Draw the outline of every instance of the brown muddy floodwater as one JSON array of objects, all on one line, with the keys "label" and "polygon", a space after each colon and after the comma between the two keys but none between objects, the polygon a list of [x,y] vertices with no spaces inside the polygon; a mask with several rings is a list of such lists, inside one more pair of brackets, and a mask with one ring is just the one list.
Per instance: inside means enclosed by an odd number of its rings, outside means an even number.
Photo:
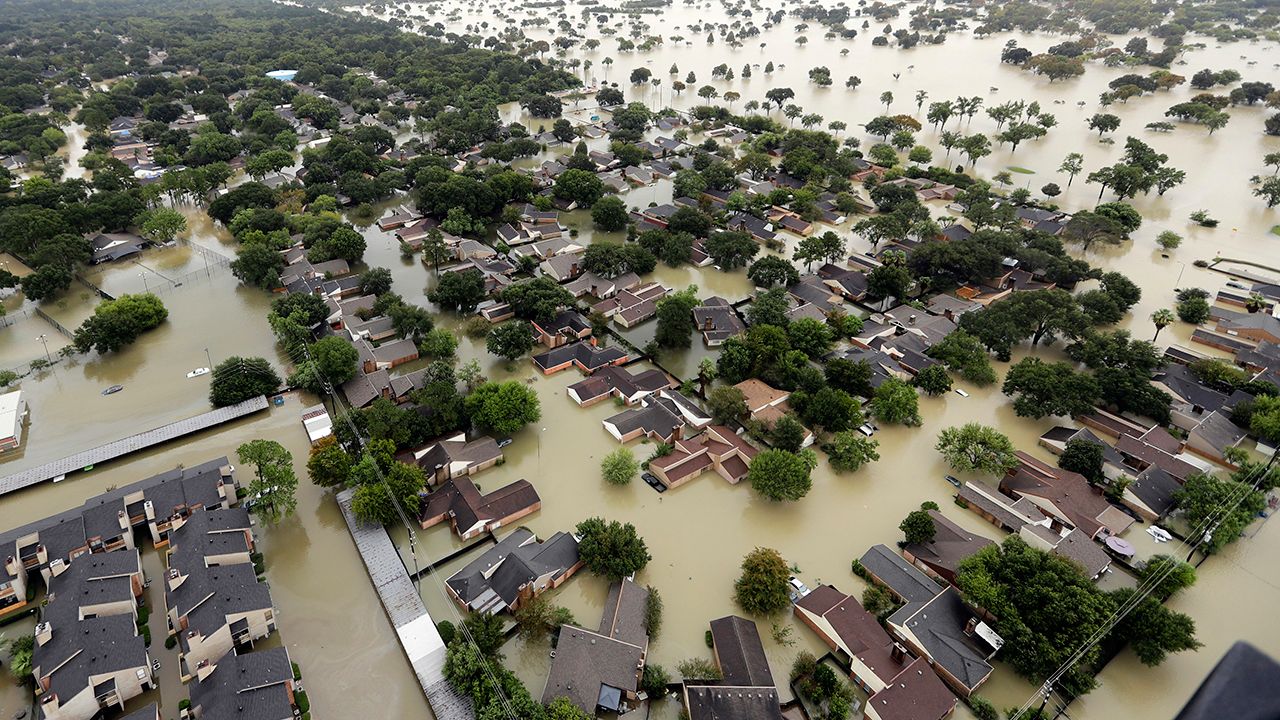
[{"label": "brown muddy floodwater", "polygon": [[[1263,108],[1231,107],[1232,123],[1213,135],[1187,124],[1166,135],[1141,129],[1194,92],[1185,86],[1108,108],[1123,119],[1116,145],[1103,144],[1084,127],[1108,81],[1126,71],[1090,64],[1084,77],[1055,84],[997,61],[1007,35],[984,39],[956,32],[942,45],[903,50],[872,47],[866,33],[851,41],[823,39],[824,29],[812,23],[802,48],[789,19],[736,49],[687,27],[700,22],[732,22],[720,5],[678,5],[640,18],[666,37],[682,34],[691,44],[668,42],[649,53],[618,53],[613,37],[602,37],[598,51],[575,48],[565,57],[593,60],[586,81],[606,79],[605,56],[615,59],[606,78],[621,82],[628,99],[686,109],[702,101],[691,90],[674,97],[669,83],[694,70],[702,83],[758,101],[768,87],[791,86],[804,110],[846,122],[867,148],[873,141],[857,126],[885,110],[878,95],[894,92],[890,113],[915,113],[914,93],[925,89],[931,101],[980,94],[988,106],[1015,99],[1036,100],[1060,122],[1045,138],[981,159],[975,172],[986,177],[1012,166],[1031,171],[1013,177],[1036,193],[1045,182],[1067,183],[1056,169],[1069,151],[1085,154],[1085,172],[1057,201],[1066,209],[1090,207],[1098,194],[1082,176],[1120,157],[1125,133],[1142,138],[1188,173],[1188,182],[1160,197],[1139,197],[1134,203],[1147,220],[1131,243],[1086,254],[1091,263],[1129,274],[1145,291],[1126,324],[1139,338],[1153,332],[1147,316],[1172,304],[1174,287],[1221,288],[1224,275],[1192,267],[1192,260],[1222,256],[1280,262],[1271,228],[1280,217],[1249,194],[1248,176],[1263,173],[1262,154],[1280,149],[1280,140],[1262,135]],[[840,475],[821,462],[810,495],[794,504],[772,504],[711,474],[661,496],[639,481],[620,489],[603,484],[598,461],[617,446],[599,422],[618,410],[609,402],[581,410],[564,393],[580,377],[574,370],[543,379],[526,360],[511,365],[486,354],[483,342],[462,337],[459,360],[476,359],[491,379],[529,379],[542,400],[543,419],[516,435],[505,464],[476,477],[486,491],[526,477],[543,497],[543,509],[523,522],[543,537],[593,515],[635,523],[655,558],[637,579],[661,591],[667,614],[649,658],[671,670],[683,658],[710,655],[702,638],[710,620],[736,611],[730,596],[741,557],[756,545],[777,548],[811,587],[825,581],[858,596],[864,584],[850,572],[850,562],[872,545],[897,541],[901,517],[927,499],[938,503],[949,518],[976,533],[999,540],[998,530],[955,504],[933,441],[941,428],[975,420],[997,426],[1021,448],[1043,456],[1035,440],[1052,422],[1019,420],[1000,391],[960,384],[971,397],[921,398],[922,428],[886,427],[876,435],[882,459],[854,474]],[[260,436],[278,440],[293,452],[301,482],[297,516],[259,532],[284,642],[301,666],[316,718],[431,717],[330,496],[305,481],[306,440],[297,415],[312,400],[290,395],[285,406],[70,479],[0,499],[0,528],[66,509],[103,490],[184,463],[233,454],[237,444]],[[287,371],[264,318],[271,297],[239,285],[210,251],[232,257],[235,243],[201,213],[186,208],[192,228],[182,245],[147,252],[139,261],[96,269],[88,278],[111,293],[157,291],[171,312],[167,323],[115,356],[72,359],[22,380],[32,418],[25,449],[0,463],[0,473],[12,472],[207,409],[207,378],[186,379],[185,372],[232,355],[263,355]],[[1161,720],[1172,717],[1225,648],[1241,637],[1280,657],[1280,626],[1273,618],[1280,601],[1280,531],[1270,522],[1202,566],[1198,583],[1171,603],[1197,620],[1201,651],[1176,655],[1154,670],[1124,652],[1100,675],[1100,688],[1070,708],[1071,718]],[[416,259],[402,259],[393,236],[365,222],[366,264],[391,268],[397,293],[420,304],[435,277]],[[1189,50],[1174,71],[1189,76],[1201,67],[1238,69],[1251,81],[1274,71],[1245,66],[1244,54],[1266,69],[1278,58],[1274,47],[1245,43]],[[0,332],[0,367],[16,367],[44,354],[35,337],[45,334],[53,353],[67,340],[28,310]],[[752,290],[743,271],[659,267],[654,277],[675,290],[695,283],[701,297],[745,298]],[[498,8],[516,18],[551,11],[485,3],[445,4],[454,21],[421,4],[402,5],[420,22],[444,22],[449,32],[483,20],[499,30]],[[812,632],[782,616],[791,639],[775,642],[772,619],[757,620],[776,680],[783,684],[793,657],[802,649],[822,650]],[[552,596],[588,625],[597,622],[606,584],[582,572]],[[513,640],[506,649],[510,665],[538,697],[547,674],[549,646]],[[981,693],[1001,707],[1021,705],[1034,687],[1000,665]],[[98,297],[80,285],[42,309],[71,329],[91,313]],[[468,556],[423,579],[422,594],[435,619],[458,620],[440,585]],[[424,565],[459,546],[447,527],[418,532],[418,560]],[[176,712],[176,656],[158,644],[165,715]],[[696,339],[691,350],[662,357],[663,366],[686,378],[711,353]],[[671,201],[671,184],[664,181],[623,195],[633,208]],[[583,242],[620,239],[620,234],[595,236],[586,212],[563,217]],[[1168,228],[1187,236],[1183,246],[1163,259],[1152,238]],[[751,79],[711,80],[711,67],[753,65]],[[22,699],[16,689],[0,681],[0,717],[9,717]],[[648,67],[663,84],[633,88],[625,80],[635,67]],[[947,129],[994,133],[995,123],[982,114]],[[836,86],[821,89],[806,80],[809,67],[828,66]],[[1194,228],[1186,216],[1203,208],[1222,221],[1217,229]],[[1171,549],[1154,545],[1140,528],[1128,534],[1142,556]],[[1036,34],[1017,38],[1036,53],[1062,38]],[[1186,343],[1192,329],[1180,323],[1162,333],[1163,342]],[[527,117],[513,104],[502,115],[535,129],[551,122]],[[679,708],[670,702],[655,704],[649,717],[670,720]],[[651,322],[626,334],[641,346],[655,331]],[[934,128],[917,134],[942,159]],[[581,122],[594,112],[588,98],[571,115]],[[408,557],[406,531],[394,527],[392,535]],[[632,443],[637,458],[648,458],[652,444]],[[529,28],[532,39],[555,39],[546,28]],[[859,90],[842,87],[849,74],[863,78]],[[1117,573],[1104,580],[1108,587],[1133,581]],[[115,383],[126,390],[104,398],[99,391]],[[456,329],[460,319],[444,316],[440,324]],[[532,167],[555,152],[516,164]],[[868,250],[864,240],[852,239],[853,251]],[[1057,349],[1037,349],[1036,354],[1058,358]],[[159,571],[152,553],[148,573]]]}]

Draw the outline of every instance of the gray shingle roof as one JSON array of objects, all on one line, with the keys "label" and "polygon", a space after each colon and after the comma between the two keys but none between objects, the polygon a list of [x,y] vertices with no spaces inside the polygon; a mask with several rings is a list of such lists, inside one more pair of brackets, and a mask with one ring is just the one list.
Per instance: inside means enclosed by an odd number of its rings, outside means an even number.
[{"label": "gray shingle roof", "polygon": [[906,560],[883,544],[878,544],[870,548],[860,559],[861,564],[894,592],[909,602],[922,602],[932,599],[941,591],[941,586],[910,564]]}]

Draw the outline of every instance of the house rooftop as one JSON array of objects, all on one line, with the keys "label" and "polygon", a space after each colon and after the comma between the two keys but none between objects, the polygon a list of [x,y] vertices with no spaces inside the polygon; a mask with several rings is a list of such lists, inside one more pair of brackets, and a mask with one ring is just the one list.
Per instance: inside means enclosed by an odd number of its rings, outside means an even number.
[{"label": "house rooftop", "polygon": [[904,598],[908,602],[924,602],[936,596],[941,589],[938,583],[910,564],[901,556],[881,543],[868,549],[860,559],[861,564],[897,595]]}]

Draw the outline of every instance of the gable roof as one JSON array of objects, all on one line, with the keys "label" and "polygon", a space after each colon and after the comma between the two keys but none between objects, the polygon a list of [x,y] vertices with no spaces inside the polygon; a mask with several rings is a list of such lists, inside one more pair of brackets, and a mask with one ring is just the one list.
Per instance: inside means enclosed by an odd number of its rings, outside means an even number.
[{"label": "gable roof", "polygon": [[935,597],[924,603],[909,603],[888,618],[889,625],[907,629],[920,643],[930,658],[970,691],[976,689],[994,670],[985,658],[994,648],[980,646],[976,639],[965,632],[967,625],[978,617],[963,602],[954,587],[949,586]]},{"label": "gable roof", "polygon": [[710,625],[714,650],[725,684],[740,687],[761,687],[774,688],[774,682],[755,622],[732,615],[713,620]]},{"label": "gable roof", "polygon": [[942,589],[937,582],[927,576],[885,545],[879,544],[868,549],[860,559],[861,564],[897,595],[905,598],[907,602],[924,602],[936,596]]},{"label": "gable roof", "polygon": [[985,547],[996,544],[988,538],[967,531],[957,525],[940,512],[935,510],[927,510],[934,523],[935,535],[931,540],[921,544],[915,543],[906,545],[903,550],[936,570],[944,570],[952,576],[958,571],[960,562],[976,553]]}]

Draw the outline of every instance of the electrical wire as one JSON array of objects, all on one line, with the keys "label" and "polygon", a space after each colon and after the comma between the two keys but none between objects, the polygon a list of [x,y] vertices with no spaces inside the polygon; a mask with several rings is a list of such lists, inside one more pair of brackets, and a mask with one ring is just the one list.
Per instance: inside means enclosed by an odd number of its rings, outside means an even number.
[{"label": "electrical wire", "polygon": [[[1046,702],[1060,680],[1125,618],[1154,592],[1179,566],[1179,562],[1171,562],[1165,567],[1143,580],[1133,594],[1104,621],[1090,637],[1053,673],[1046,679],[1037,693],[1033,693],[1017,712],[1010,716],[1010,720],[1021,720],[1037,699],[1043,698]],[[1188,538],[1196,538],[1192,550],[1202,544],[1212,531],[1252,493],[1256,491],[1277,458],[1275,453],[1268,463],[1256,469],[1256,476],[1249,482],[1241,481],[1229,496],[1213,507]],[[1179,553],[1188,547],[1188,540],[1181,540]]]},{"label": "electrical wire", "polygon": [[[520,720],[513,707],[503,687],[484,652],[480,648],[469,628],[450,598],[442,582],[434,573],[430,573],[450,612],[456,623],[456,627],[464,639],[472,648],[494,690],[495,695],[507,716],[513,720]],[[361,448],[367,444],[367,439],[361,434],[348,409],[341,401],[332,383],[321,371],[306,341],[301,341],[296,348],[302,351],[308,367],[327,395],[333,398],[334,411],[346,425]],[[392,491],[378,463],[372,463],[374,472],[408,534],[411,555],[414,565],[413,582],[419,588],[420,570],[416,547],[416,532],[399,500]]]}]

